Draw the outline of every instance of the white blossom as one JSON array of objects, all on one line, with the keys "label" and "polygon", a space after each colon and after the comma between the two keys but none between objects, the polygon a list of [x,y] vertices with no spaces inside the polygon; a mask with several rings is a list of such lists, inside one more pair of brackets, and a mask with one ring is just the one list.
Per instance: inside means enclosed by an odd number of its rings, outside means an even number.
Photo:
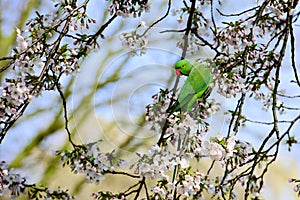
[{"label": "white blossom", "polygon": [[209,140],[205,140],[201,149],[201,154],[205,156],[209,156],[212,160],[216,160],[218,161],[222,160],[223,157],[225,153],[224,148],[219,144],[215,142],[213,142]]},{"label": "white blossom", "polygon": [[230,157],[233,156],[234,148],[235,150],[236,141],[236,137],[231,136],[227,139],[226,144],[227,142],[226,147],[226,157]]},{"label": "white blossom", "polygon": [[17,198],[20,194],[21,193],[25,193],[26,191],[24,186],[23,185],[24,181],[25,183],[25,178],[21,177],[14,169],[8,169],[8,165],[3,161],[1,162],[0,163],[0,196],[2,196],[5,191],[10,190],[11,196],[11,198]]},{"label": "white blossom", "polygon": [[155,144],[146,154],[140,155],[139,154],[140,159],[138,160],[136,169],[136,173],[138,173],[142,176],[152,179],[160,179],[164,178],[168,180],[169,180],[169,176],[165,174],[168,174],[166,173],[173,170],[175,166],[180,165],[183,169],[188,167],[190,165],[189,161],[190,157],[186,155],[181,155],[180,151],[172,152],[164,148],[161,148],[156,145]]},{"label": "white blossom", "polygon": [[17,35],[17,46],[16,48],[18,51],[20,53],[28,48],[28,43],[21,34],[20,28],[19,30],[18,28],[16,29]]},{"label": "white blossom", "polygon": [[[86,145],[86,149],[82,148],[73,154],[72,152],[67,154],[63,151],[58,153],[61,162],[69,162],[70,167],[74,173],[82,173],[86,175],[86,181],[89,183],[93,183],[97,184],[105,178],[104,176],[107,170],[113,171],[117,168],[121,167],[124,163],[119,159],[113,166],[113,159],[115,159],[113,153],[103,153],[99,148],[96,143]],[[88,160],[88,162],[85,161]]]},{"label": "white blossom", "polygon": [[123,46],[127,48],[132,55],[141,55],[146,53],[146,50],[148,42],[146,36],[139,35],[135,32],[131,32],[127,33],[122,33],[119,37],[121,41]]}]

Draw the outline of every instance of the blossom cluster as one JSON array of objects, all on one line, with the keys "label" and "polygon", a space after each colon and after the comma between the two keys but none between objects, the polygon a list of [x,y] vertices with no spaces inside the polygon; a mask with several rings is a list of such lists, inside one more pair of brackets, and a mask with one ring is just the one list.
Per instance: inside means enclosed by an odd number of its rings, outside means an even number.
[{"label": "blossom cluster", "polygon": [[[196,8],[194,11],[194,16],[192,20],[193,20],[191,27],[191,33],[186,36],[186,34],[180,41],[179,39],[176,45],[179,49],[180,48],[186,52],[186,55],[191,55],[193,56],[198,54],[201,52],[203,53],[202,45],[202,41],[199,38],[200,34],[202,38],[202,36],[209,37],[209,29],[211,22],[206,16],[206,12],[205,5],[207,5],[211,4],[211,1],[203,0],[204,1],[200,1],[200,5],[196,4]],[[189,15],[190,9],[185,8],[181,8],[173,9],[172,12],[173,15],[178,15],[177,20],[178,23],[181,23],[185,17]]]},{"label": "blossom cluster", "polygon": [[[168,117],[168,122],[165,121],[166,111],[170,102],[170,96],[167,90],[163,90],[158,94],[153,96],[154,102],[152,105],[147,106],[147,112],[146,119],[150,125],[150,128],[160,132],[165,124],[168,123],[168,127],[165,132],[165,137],[169,139],[168,141],[175,147],[179,145],[180,147],[180,152],[184,154],[191,154],[190,159],[195,157],[200,158],[205,157],[209,157],[213,160],[220,161],[224,163],[226,159],[234,156],[243,158],[239,163],[246,159],[249,148],[246,148],[247,145],[234,137],[225,138],[219,137],[207,139],[205,137],[205,133],[209,124],[204,122],[204,118],[201,118],[201,112],[193,112],[197,114],[185,113],[173,113],[173,115]],[[210,113],[209,108],[212,113],[217,112],[217,107],[210,106],[212,107],[206,108]]]},{"label": "blossom cluster", "polygon": [[[6,78],[4,83],[0,88],[1,92],[0,99],[1,99],[0,108],[1,117],[0,118],[0,130],[4,128],[5,122],[11,118],[16,115],[19,108],[24,102],[28,100],[32,97],[31,90],[34,86],[27,83],[28,76],[34,76],[35,72],[34,67],[35,65],[39,66],[43,65],[42,62],[35,63],[35,60],[30,58],[31,56],[38,52],[42,49],[41,45],[37,45],[34,49],[30,48],[27,40],[21,35],[21,31],[17,28],[17,45],[15,49],[11,55],[16,57],[14,65],[15,70],[13,72],[11,78]],[[30,50],[28,54],[24,54],[24,51],[27,51],[29,48]]]},{"label": "blossom cluster", "polygon": [[[205,8],[212,3],[211,2],[210,0],[200,0],[199,3],[200,4],[196,4],[196,8],[194,11],[195,15],[194,16],[194,21],[192,29],[193,28],[195,28],[196,29],[200,27],[208,27],[210,21],[206,18],[205,17]],[[178,15],[177,22],[181,23],[183,21],[184,15],[189,15],[189,11],[190,11],[187,7],[183,7],[181,8],[177,8],[172,10],[172,14],[173,16]]]},{"label": "blossom cluster", "polygon": [[53,190],[40,186],[36,187],[34,184],[30,184],[26,183],[26,178],[22,176],[13,169],[14,168],[10,169],[9,170],[8,165],[5,161],[1,161],[0,164],[0,196],[7,195],[6,191],[9,191],[10,198],[14,199],[18,197],[22,194],[28,193],[28,198],[33,199],[39,197],[39,198],[50,199],[64,199],[68,200],[70,199],[74,199],[75,197],[68,194],[68,190],[63,190],[59,188],[57,189],[59,190]]},{"label": "blossom cluster", "polygon": [[218,87],[217,92],[221,95],[227,98],[236,97],[236,95],[240,93],[244,93],[245,94],[247,90],[246,86],[244,85],[244,81],[239,75],[239,73],[233,71],[233,70],[230,72],[226,72],[222,73],[221,70],[217,70],[214,74],[213,77],[215,80],[217,87]]},{"label": "blossom cluster", "polygon": [[295,190],[293,191],[298,193],[298,197],[300,197],[300,180],[293,178],[289,178],[288,181],[289,183],[293,183],[297,184],[295,185],[293,190]]},{"label": "blossom cluster", "polygon": [[211,137],[209,142],[206,141],[207,144],[203,145],[204,146],[204,152],[201,153],[205,155],[205,151],[207,151],[212,159],[214,160],[219,159],[220,163],[224,166],[225,163],[229,166],[227,167],[233,168],[238,167],[247,162],[249,154],[251,151],[251,147],[250,143],[244,142],[240,140],[236,137],[234,136],[230,136],[226,138],[219,136],[215,137]]},{"label": "blossom cluster", "polygon": [[[196,171],[194,175],[188,173],[191,165],[189,160],[191,159],[191,154],[185,153],[180,152],[182,151],[177,151],[173,153],[169,151],[165,148],[161,148],[157,146],[153,146],[146,154],[142,155],[138,155],[140,158],[137,164],[136,170],[135,172],[146,178],[158,180],[158,184],[152,187],[152,195],[153,199],[174,199],[172,191],[177,191],[179,195],[187,197],[192,196],[196,197],[203,195],[198,193],[204,189],[210,193],[214,193],[214,187],[212,181],[203,174]],[[171,180],[170,172],[177,168],[181,170],[180,173],[179,178],[175,180]]]},{"label": "blossom cluster", "polygon": [[114,151],[110,153],[103,153],[97,145],[97,143],[92,143],[85,145],[81,146],[77,146],[73,151],[63,150],[65,151],[59,151],[55,154],[60,157],[60,161],[63,162],[63,166],[68,165],[71,169],[74,174],[81,173],[86,175],[86,181],[89,183],[93,183],[97,184],[106,177],[103,176],[108,172],[115,171],[116,168],[122,167],[125,163],[122,159],[117,159],[114,155]]},{"label": "blossom cluster", "polygon": [[[246,70],[247,78],[242,78],[240,75],[242,70],[244,70],[244,66],[235,66],[234,67],[235,63],[241,62],[242,58],[236,55],[227,60],[223,57],[219,57],[216,61],[213,71],[213,78],[218,88],[217,92],[226,98],[235,97],[239,94],[244,94],[248,93],[249,97],[261,102],[264,110],[268,110],[273,104],[273,99],[272,97],[274,86],[272,82],[273,81],[271,77],[267,78],[265,77],[270,74],[275,65],[276,60],[278,60],[278,55],[272,51],[263,50],[261,46],[256,46],[252,48],[247,57],[247,61],[246,66],[251,70]],[[282,102],[277,101],[275,106],[279,111],[282,115],[285,111],[285,110]],[[257,60],[261,60],[258,64]],[[243,54],[241,51],[239,55]]]},{"label": "blossom cluster", "polygon": [[[175,146],[178,141],[183,140],[182,142],[188,145],[185,147],[189,147],[191,148],[199,143],[198,139],[202,137],[207,130],[208,128],[208,124],[203,121],[203,119],[199,118],[193,118],[190,114],[186,113],[181,114],[175,113],[174,118],[170,118],[169,121],[169,126],[166,131],[166,137],[170,137],[170,142]],[[187,150],[189,149],[185,149],[183,150]]]},{"label": "blossom cluster", "polygon": [[[250,145],[233,136],[225,138],[220,136],[207,139],[205,135],[208,125],[201,114],[201,110],[210,110],[211,114],[218,110],[215,105],[206,107],[201,101],[194,109],[192,113],[182,113],[176,112],[168,115],[168,109],[171,102],[171,95],[168,90],[161,90],[159,93],[153,96],[153,104],[146,106],[147,110],[146,119],[153,130],[161,132],[166,123],[168,127],[165,131],[165,137],[169,143],[165,146],[160,147],[156,145],[151,148],[146,154],[138,154],[139,159],[136,165],[135,173],[139,174],[143,177],[158,180],[157,185],[152,187],[152,197],[155,199],[173,199],[174,195],[172,191],[177,191],[177,195],[184,197],[204,198],[203,191],[205,190],[210,194],[215,194],[215,187],[219,184],[218,179],[214,181],[198,171],[193,172],[193,174],[188,173],[193,167],[193,160],[198,160],[209,157],[212,161],[217,162],[223,167],[228,166],[231,168],[239,167],[247,161],[250,150]],[[169,174],[177,168],[180,169],[179,178],[174,180]]]},{"label": "blossom cluster", "polygon": [[[37,12],[35,17],[27,22],[27,29],[23,30],[17,29],[16,46],[12,51],[10,56],[12,61],[8,63],[8,69],[10,70],[3,79],[0,89],[0,131],[2,137],[13,123],[21,116],[24,111],[27,104],[29,104],[32,98],[41,94],[45,90],[54,90],[59,81],[58,79],[64,74],[67,75],[73,72],[77,72],[79,67],[78,63],[81,58],[87,55],[89,48],[94,42],[87,39],[87,35],[72,33],[67,36],[73,39],[73,45],[69,45],[66,41],[62,41],[62,36],[67,34],[68,31],[72,32],[72,24],[76,25],[79,20],[81,24],[81,28],[89,28],[89,23],[95,23],[95,21],[86,15],[84,7],[87,5],[83,4],[76,9],[72,7],[70,1],[58,2],[59,8],[55,13],[42,15]],[[58,16],[64,16],[63,20],[58,20]],[[58,37],[57,33],[61,34]]]},{"label": "blossom cluster", "polygon": [[[151,148],[147,154],[138,154],[139,158],[137,163],[135,172],[146,178],[158,180],[158,184],[152,187],[153,194],[153,198],[164,199],[172,199],[173,195],[172,191],[177,191],[179,195],[183,196],[203,197],[202,191],[205,190],[212,195],[215,191],[213,181],[201,173],[197,171],[192,175],[184,172],[193,168],[192,167],[193,160],[199,160],[207,157],[214,161],[219,162],[221,167],[228,166],[231,168],[239,167],[247,161],[250,150],[250,145],[233,136],[227,137],[217,137],[205,138],[205,134],[208,125],[204,120],[196,109],[191,113],[182,113],[176,112],[171,115],[165,115],[171,100],[171,96],[168,90],[161,90],[159,94],[153,96],[153,104],[147,106],[147,113],[146,118],[151,128],[157,131],[161,131],[166,122],[168,127],[165,131],[165,137],[169,143],[165,146],[160,147],[156,145]],[[169,174],[179,166],[181,175],[179,179],[173,180]],[[168,117],[167,122],[161,119],[166,120],[164,116]],[[219,184],[218,181],[214,184]]]},{"label": "blossom cluster", "polygon": [[142,12],[148,12],[150,9],[150,5],[148,1],[149,0],[141,0],[143,1],[135,0],[111,0],[106,0],[108,1],[112,1],[107,10],[111,15],[116,14],[119,16],[125,17],[129,17],[130,14],[133,14],[134,17],[140,17]]},{"label": "blossom cluster", "polygon": [[150,127],[151,130],[153,130],[158,133],[160,132],[167,121],[166,122],[168,115],[167,110],[171,101],[171,95],[169,90],[168,89],[164,90],[161,89],[159,93],[152,96],[153,102],[153,103],[146,106],[146,114],[145,119]]},{"label": "blossom cluster", "polygon": [[[198,197],[201,190],[207,190],[208,194],[214,194],[215,192],[215,187],[213,184],[213,180],[208,178],[205,174],[199,172],[195,172],[195,174],[194,175],[186,173],[184,170],[179,176],[179,181],[177,186],[178,192],[178,194],[183,196],[186,197],[192,196],[194,197]],[[200,198],[204,198],[203,193],[202,195],[201,193]]]},{"label": "blossom cluster", "polygon": [[179,165],[183,168],[185,168],[189,166],[189,155],[187,154],[181,154],[179,150],[174,153],[164,148],[158,147],[160,146],[154,145],[148,152],[148,153],[142,155],[140,154],[136,154],[139,156],[139,160],[136,165],[136,168],[135,173],[139,174],[144,177],[151,179],[161,179],[165,178],[169,180],[170,179],[166,172],[168,172],[173,171],[175,166]]},{"label": "blossom cluster", "polygon": [[266,37],[266,33],[270,32],[270,36],[274,36],[284,28],[285,24],[284,22],[288,16],[289,15],[293,15],[295,10],[291,5],[290,7],[287,0],[274,0],[276,1],[271,1],[269,5],[268,4],[260,17],[265,20],[258,20],[258,23],[256,29],[258,30],[256,35],[262,38]]},{"label": "blossom cluster", "polygon": [[220,44],[221,45],[221,49],[223,52],[226,51],[229,53],[232,49],[231,47],[236,50],[237,49],[241,49],[245,47],[246,46],[252,45],[256,40],[255,39],[251,33],[248,26],[245,23],[243,19],[233,22],[226,23],[227,27],[224,28],[218,32],[216,34],[215,40],[222,41]]},{"label": "blossom cluster", "polygon": [[[186,198],[191,197],[199,199],[204,199],[204,192],[211,195],[220,196],[219,192],[217,188],[221,187],[230,189],[230,183],[226,181],[230,176],[223,182],[221,182],[220,177],[211,175],[209,176],[197,170],[192,173],[193,166],[191,160],[195,155],[192,153],[184,153],[185,156],[183,160],[178,159],[180,154],[180,153],[175,154],[157,146],[153,146],[150,151],[142,156],[140,155],[140,159],[138,162],[138,167],[136,171],[147,178],[158,180],[156,185],[151,187],[152,195],[150,196],[154,199],[174,199],[174,194]],[[249,144],[241,142],[234,137],[231,137],[226,140],[225,138],[213,138],[205,141],[202,150],[203,157],[210,156],[213,160],[218,161],[223,160],[221,161],[222,167],[229,162],[229,165],[233,163],[232,160],[236,159],[236,166],[231,167],[239,167],[241,163],[245,163],[247,160],[247,156],[249,152]],[[177,167],[180,171],[178,176],[175,180],[171,178],[170,171]],[[231,196],[233,197],[236,195],[232,191]],[[253,184],[253,193],[255,188]]]},{"label": "blossom cluster", "polygon": [[20,176],[20,174],[16,173],[14,169],[8,169],[8,164],[3,161],[0,164],[0,196],[4,195],[4,192],[8,190],[10,190],[11,196],[11,198],[15,198],[19,196],[21,194],[19,193],[24,193],[26,192],[25,188],[23,184],[25,182],[25,178]]},{"label": "blossom cluster", "polygon": [[100,191],[96,193],[93,193],[92,195],[93,199],[102,200],[102,199],[109,200],[125,200],[126,198],[124,194],[114,193],[110,191]]},{"label": "blossom cluster", "polygon": [[199,199],[205,199],[204,193],[202,192],[206,191],[209,194],[215,194],[215,190],[214,181],[206,176],[206,175],[197,171],[195,173],[191,173],[189,169],[185,169],[181,171],[179,175],[178,180],[174,180],[173,182],[169,182],[165,179],[161,181],[159,181],[157,185],[152,187],[153,195],[152,193],[152,198],[155,199],[174,199],[174,193],[171,192],[173,191],[177,191],[177,196],[181,196],[185,198],[191,197]]},{"label": "blossom cluster", "polygon": [[132,56],[133,55],[142,55],[146,53],[146,49],[147,47],[148,41],[145,35],[141,35],[136,32],[137,31],[131,31],[133,32],[123,33],[119,36],[122,43],[122,45],[127,49],[128,49]]},{"label": "blossom cluster", "polygon": [[[180,130],[194,134],[198,131],[205,131],[205,127],[207,128],[208,124],[202,120],[206,119],[217,112],[220,108],[220,104],[216,102],[214,98],[208,101],[204,101],[198,100],[191,113],[183,113],[175,112],[171,115],[170,113],[172,109],[172,105],[169,104],[175,102],[174,97],[172,101],[172,93],[167,89],[163,90],[162,88],[159,93],[152,96],[153,103],[146,106],[146,115],[145,119],[150,127],[150,129],[160,133],[162,129],[165,125],[165,123],[171,123],[167,130],[167,133],[173,134],[175,129]],[[175,132],[180,132],[179,130]],[[201,125],[199,128],[199,124]]]},{"label": "blossom cluster", "polygon": [[[273,103],[272,97],[274,86],[272,82],[273,80],[271,77],[267,78],[265,77],[270,75],[272,70],[275,66],[276,60],[278,60],[279,55],[271,50],[264,50],[262,46],[258,45],[248,47],[251,51],[246,51],[246,54],[242,51],[238,51],[234,56],[232,56],[228,59],[220,55],[215,61],[213,68],[213,78],[216,86],[218,87],[217,92],[221,95],[227,98],[235,97],[239,94],[244,94],[248,93],[249,97],[262,102],[263,109],[267,111]],[[276,102],[276,107],[282,115],[285,111],[285,110],[282,102]],[[241,76],[241,72],[245,70],[247,77],[243,78]],[[247,60],[245,64],[242,57],[246,55],[247,57]],[[244,63],[241,65],[236,63]],[[261,62],[257,62],[258,59]]]},{"label": "blossom cluster", "polygon": [[[284,16],[287,10],[292,8],[287,8],[287,4],[283,3],[280,1],[272,1],[264,7],[260,7],[259,9],[250,10],[240,15],[244,15],[245,16],[235,21],[227,22],[223,22],[226,26],[222,28],[216,27],[216,31],[214,39],[214,45],[210,46],[220,55],[215,59],[216,63],[216,69],[214,73],[214,77],[218,86],[218,92],[222,95],[228,98],[235,96],[239,93],[244,93],[249,92],[251,98],[253,95],[256,100],[262,100],[264,109],[268,109],[272,103],[272,99],[261,90],[261,86],[264,85],[272,92],[273,86],[272,81],[269,77],[275,67],[280,67],[276,65],[279,55],[275,50],[278,47],[271,48],[272,43],[262,44],[256,41],[262,38],[277,36],[279,31],[282,31],[284,25],[283,21],[287,16],[292,14],[294,12],[291,12]],[[278,108],[282,114],[284,110],[278,107]],[[261,18],[264,20],[259,20]]]},{"label": "blossom cluster", "polygon": [[30,94],[30,90],[26,85],[24,82],[20,81],[18,82],[9,82],[0,89],[2,89],[1,94],[1,98],[0,109],[1,119],[0,117],[1,122],[5,121],[11,116],[15,114],[16,114],[18,107],[23,103],[29,98],[31,98]]}]

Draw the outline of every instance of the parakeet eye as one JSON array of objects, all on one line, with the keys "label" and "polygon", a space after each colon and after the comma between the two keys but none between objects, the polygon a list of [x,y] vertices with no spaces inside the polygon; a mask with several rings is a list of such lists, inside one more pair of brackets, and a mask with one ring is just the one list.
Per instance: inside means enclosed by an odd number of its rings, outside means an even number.
[{"label": "parakeet eye", "polygon": [[184,65],[182,65],[181,68],[184,68]]}]

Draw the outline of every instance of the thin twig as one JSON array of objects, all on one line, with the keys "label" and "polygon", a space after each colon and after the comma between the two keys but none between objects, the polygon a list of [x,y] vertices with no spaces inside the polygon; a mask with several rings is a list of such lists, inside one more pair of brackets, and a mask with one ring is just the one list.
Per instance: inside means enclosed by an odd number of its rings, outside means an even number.
[{"label": "thin twig", "polygon": [[169,14],[171,7],[171,0],[169,0],[168,3],[168,7],[166,12],[164,16],[163,16],[159,19],[150,25],[144,32],[141,36],[142,38],[142,36],[146,35],[147,32],[153,27],[157,24],[165,19]]},{"label": "thin twig", "polygon": [[217,12],[222,16],[229,17],[240,16],[248,12],[255,10],[261,6],[256,6],[254,7],[253,7],[244,11],[240,12],[241,13],[228,14],[224,14],[224,13],[219,10],[221,9],[216,8]]},{"label": "thin twig", "polygon": [[295,80],[296,78],[296,83],[297,83],[299,87],[300,85],[300,81],[298,75],[295,59],[295,39],[293,31],[293,27],[291,23],[290,26],[290,36],[291,52],[291,56],[292,66],[294,74]]},{"label": "thin twig", "polygon": [[186,30],[186,28],[184,29],[177,30],[173,29],[161,31],[158,33],[162,33],[173,32],[185,32]]},{"label": "thin twig", "polygon": [[278,93],[277,94],[277,95],[285,98],[291,98],[292,99],[296,98],[300,98],[300,95],[290,96],[292,95],[286,95]]},{"label": "thin twig", "polygon": [[65,130],[67,131],[69,141],[75,149],[77,146],[79,145],[77,145],[73,142],[71,132],[70,133],[68,122],[69,124],[67,109],[67,104],[63,91],[61,90],[61,86],[58,79],[55,76],[55,72],[51,70],[53,74],[54,80],[55,78],[54,82],[57,89],[59,93],[62,100],[63,107],[64,113],[65,126]]},{"label": "thin twig", "polygon": [[[267,125],[272,125],[275,123],[273,122],[265,122],[248,119],[245,119],[245,122],[249,122],[258,124]],[[278,123],[291,123],[291,121],[285,120],[282,120],[278,121]]]},{"label": "thin twig", "polygon": [[115,14],[109,19],[108,20],[108,21],[102,25],[96,33],[92,35],[86,43],[86,49],[87,47],[87,46],[92,44],[93,42],[97,40],[98,37],[102,35],[103,31],[107,28],[108,25],[112,23],[115,18],[116,20],[117,14]]},{"label": "thin twig", "polygon": [[143,177],[141,181],[138,183],[140,184],[138,189],[136,190],[136,194],[134,198],[134,200],[137,200],[140,194],[142,188],[145,182],[145,177]]},{"label": "thin twig", "polygon": [[196,4],[196,0],[193,0],[191,5],[190,10],[189,16],[187,22],[187,24],[184,36],[184,43],[181,59],[183,59],[187,56],[186,55],[188,44],[188,37],[191,30],[192,25],[193,17],[195,10]]},{"label": "thin twig", "polygon": [[130,173],[119,171],[112,171],[106,170],[108,171],[104,171],[105,173],[110,174],[114,174],[128,176],[132,178],[140,178],[140,176],[138,175],[128,174]]},{"label": "thin twig", "polygon": [[0,57],[0,61],[8,60],[12,60],[16,58],[12,57],[2,57],[1,59]]}]

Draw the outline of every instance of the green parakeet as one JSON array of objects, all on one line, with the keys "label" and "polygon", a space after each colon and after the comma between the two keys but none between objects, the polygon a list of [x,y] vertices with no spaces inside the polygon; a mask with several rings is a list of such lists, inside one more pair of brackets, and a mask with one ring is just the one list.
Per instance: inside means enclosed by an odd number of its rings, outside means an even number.
[{"label": "green parakeet", "polygon": [[212,82],[212,75],[210,69],[203,63],[195,63],[194,66],[188,61],[184,59],[179,61],[175,64],[176,74],[179,75],[183,75],[188,76],[179,94],[178,99],[178,104],[173,108],[172,113],[180,110],[190,112],[197,99],[202,98],[206,98],[209,96],[211,89],[209,86]]}]

